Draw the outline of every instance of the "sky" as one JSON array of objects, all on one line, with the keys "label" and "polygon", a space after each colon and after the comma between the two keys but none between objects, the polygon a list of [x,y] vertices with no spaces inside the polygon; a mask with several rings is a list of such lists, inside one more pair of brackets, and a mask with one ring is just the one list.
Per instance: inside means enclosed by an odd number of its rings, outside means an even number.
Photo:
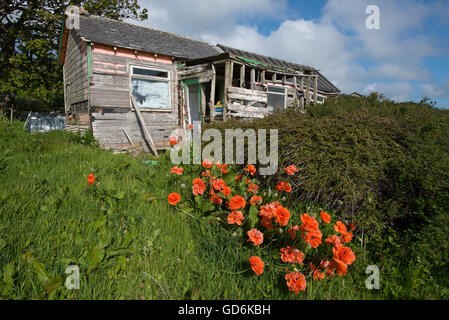
[{"label": "sky", "polygon": [[[312,66],[318,69],[344,93],[358,92],[365,95],[375,90],[396,101],[418,101],[427,96],[441,108],[449,108],[449,31],[449,1],[441,0],[428,1],[408,0],[318,0],[310,1],[262,0],[139,0],[140,6],[149,9],[149,20],[142,22],[128,21],[135,24],[179,34],[215,45],[220,44],[279,58],[289,61]],[[379,9],[379,29],[367,29],[366,20],[372,18],[372,11],[366,13],[366,7],[375,4]]]}]

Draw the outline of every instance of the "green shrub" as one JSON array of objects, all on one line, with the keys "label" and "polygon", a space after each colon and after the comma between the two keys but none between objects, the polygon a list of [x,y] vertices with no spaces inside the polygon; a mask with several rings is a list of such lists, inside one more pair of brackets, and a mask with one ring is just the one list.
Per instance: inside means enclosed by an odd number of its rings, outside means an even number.
[{"label": "green shrub", "polygon": [[[218,129],[233,128],[277,128],[279,132],[279,170],[294,163],[299,169],[292,186],[295,200],[320,205],[329,210],[335,210],[343,221],[356,220],[359,226],[359,237],[363,231],[372,255],[378,260],[393,263],[400,261],[406,264],[413,258],[418,257],[431,272],[449,266],[448,246],[449,240],[449,111],[435,108],[425,103],[396,103],[376,94],[361,98],[344,96],[328,99],[324,105],[308,108],[306,114],[293,110],[277,113],[269,117],[252,121],[230,121],[212,124]],[[275,175],[266,179],[266,183],[279,177]]]}]

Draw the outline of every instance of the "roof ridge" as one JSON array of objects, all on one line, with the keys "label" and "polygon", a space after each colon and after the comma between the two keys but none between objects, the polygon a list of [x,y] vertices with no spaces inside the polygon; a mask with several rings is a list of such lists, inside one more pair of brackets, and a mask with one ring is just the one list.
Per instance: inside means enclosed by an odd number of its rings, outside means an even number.
[{"label": "roof ridge", "polygon": [[173,33],[165,31],[147,27],[142,26],[123,21],[105,17],[100,16],[84,12],[83,11],[80,15],[101,20],[104,20],[125,25],[132,27],[141,29],[145,30],[149,30],[165,34],[179,38],[197,42],[209,45],[210,46],[214,47],[215,46],[205,41],[190,38],[186,36]]}]

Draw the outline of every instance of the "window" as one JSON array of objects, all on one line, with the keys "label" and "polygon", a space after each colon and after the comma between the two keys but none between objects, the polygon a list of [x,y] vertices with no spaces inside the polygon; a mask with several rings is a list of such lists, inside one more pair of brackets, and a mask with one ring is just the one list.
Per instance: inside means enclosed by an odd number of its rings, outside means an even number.
[{"label": "window", "polygon": [[170,97],[170,73],[168,71],[131,66],[131,88],[132,94],[140,109],[171,110]]},{"label": "window", "polygon": [[287,88],[279,86],[276,86],[268,85],[267,107],[272,110],[275,111],[279,109],[281,109],[281,110],[286,108]]}]

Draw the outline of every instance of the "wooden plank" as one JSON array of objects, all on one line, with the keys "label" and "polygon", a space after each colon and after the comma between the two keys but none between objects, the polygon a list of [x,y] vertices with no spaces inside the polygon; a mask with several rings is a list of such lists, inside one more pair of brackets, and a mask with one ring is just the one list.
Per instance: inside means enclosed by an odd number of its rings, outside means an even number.
[{"label": "wooden plank", "polygon": [[228,109],[231,111],[239,112],[258,113],[265,115],[268,115],[270,112],[267,108],[263,107],[255,107],[240,105],[242,104],[236,104],[234,103],[229,105]]},{"label": "wooden plank", "polygon": [[146,136],[150,145],[150,146],[156,157],[158,157],[158,153],[155,146],[151,136],[146,126],[145,121],[140,111],[140,109],[133,96],[131,95],[130,95],[132,103],[133,104],[139,119],[142,125]]},{"label": "wooden plank", "polygon": [[253,90],[255,89],[255,69],[253,68],[252,67],[250,76],[251,80],[251,86],[250,84],[251,90]]},{"label": "wooden plank", "polygon": [[310,76],[307,76],[306,81],[306,100],[305,104],[308,105],[309,105],[310,99]]},{"label": "wooden plank", "polygon": [[181,78],[194,74],[195,74],[207,71],[211,69],[210,65],[207,63],[204,64],[196,65],[195,66],[183,67],[177,70],[178,74],[180,77]]},{"label": "wooden plank", "polygon": [[215,114],[215,99],[216,81],[216,72],[214,64],[213,66],[212,64],[213,76],[211,80],[211,90],[209,106],[210,108],[210,122],[214,122]]},{"label": "wooden plank", "polygon": [[202,121],[203,122],[205,121],[206,109],[206,97],[205,92],[204,85],[200,85],[201,95],[201,99]]},{"label": "wooden plank", "polygon": [[300,78],[300,86],[299,86],[301,91],[300,102],[300,106],[303,110],[305,106],[304,105],[304,78],[302,75]]},{"label": "wooden plank", "polygon": [[245,66],[246,65],[242,64],[240,70],[240,88],[244,88],[243,87],[245,80]]},{"label": "wooden plank", "polygon": [[129,141],[130,144],[132,148],[135,148],[135,146],[133,142],[129,136],[126,130],[122,127],[122,129],[125,135]]},{"label": "wooden plank", "polygon": [[231,70],[231,63],[228,59],[225,64],[225,71],[224,90],[225,95],[224,98],[223,117],[223,121],[227,120],[226,119],[227,113],[227,105],[229,102],[228,92],[227,88],[232,87],[232,82],[231,84],[232,79],[232,75],[230,74]]},{"label": "wooden plank", "polygon": [[262,70],[261,75],[261,81],[260,81],[263,86],[265,85],[265,80],[266,82],[265,77],[265,70]]}]

